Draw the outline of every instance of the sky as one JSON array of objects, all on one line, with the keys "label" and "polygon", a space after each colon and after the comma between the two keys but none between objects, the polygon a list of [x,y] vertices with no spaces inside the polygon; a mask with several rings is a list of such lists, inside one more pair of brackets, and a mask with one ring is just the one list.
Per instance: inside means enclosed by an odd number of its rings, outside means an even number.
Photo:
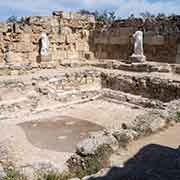
[{"label": "sky", "polygon": [[13,16],[21,17],[21,16],[44,15],[50,15],[54,10],[75,11],[81,9],[85,9],[93,11],[96,10],[114,10],[116,11],[116,15],[123,18],[127,17],[131,14],[135,14],[133,15],[137,16],[139,15],[139,13],[147,11],[153,14],[162,13],[164,13],[168,15],[173,14],[180,14],[180,0],[0,0],[0,20],[3,21],[7,19],[8,17]]}]

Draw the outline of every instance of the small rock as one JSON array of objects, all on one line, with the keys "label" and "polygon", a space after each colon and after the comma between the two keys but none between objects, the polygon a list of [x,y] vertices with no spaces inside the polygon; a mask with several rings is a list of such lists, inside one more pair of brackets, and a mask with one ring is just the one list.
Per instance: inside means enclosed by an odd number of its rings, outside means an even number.
[{"label": "small rock", "polygon": [[137,136],[138,138],[138,134],[137,132],[133,130],[129,130],[121,129],[122,130],[117,130],[113,132],[113,135],[117,140],[119,144],[119,145],[126,146],[129,142],[133,141]]},{"label": "small rock", "polygon": [[98,172],[95,174],[88,176],[83,177],[82,180],[88,180],[92,178],[95,178],[101,176],[101,177],[106,175],[110,169],[111,168],[105,168],[103,169],[102,169]]},{"label": "small rock", "polygon": [[149,133],[156,132],[156,131],[161,129],[165,127],[167,123],[166,118],[164,118],[161,114],[161,112],[157,112],[151,111],[153,112],[150,112],[137,116],[133,122],[128,126],[128,129],[132,129],[138,133],[140,134],[138,135],[144,135]]},{"label": "small rock", "polygon": [[158,118],[153,121],[152,120],[152,124],[151,122],[149,127],[151,131],[151,132],[155,132],[165,127],[166,125],[166,120],[162,118],[158,117],[160,118]]},{"label": "small rock", "polygon": [[6,176],[6,174],[1,164],[0,167],[0,180],[3,180]]},{"label": "small rock", "polygon": [[114,150],[116,150],[118,147],[118,143],[115,137],[111,134],[104,131],[100,131],[98,132],[92,133],[89,138],[88,138],[84,140],[78,144],[76,149],[79,154],[86,155],[95,154],[96,150],[103,145],[108,145]]}]

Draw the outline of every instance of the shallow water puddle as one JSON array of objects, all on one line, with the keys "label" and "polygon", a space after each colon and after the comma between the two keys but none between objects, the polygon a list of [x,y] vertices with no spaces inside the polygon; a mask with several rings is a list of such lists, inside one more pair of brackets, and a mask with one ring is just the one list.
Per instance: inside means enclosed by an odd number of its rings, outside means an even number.
[{"label": "shallow water puddle", "polygon": [[77,119],[70,117],[59,117],[58,119],[54,120],[39,121],[27,122],[19,124],[19,125],[24,131],[28,140],[35,146],[42,149],[46,149],[61,152],[74,152],[77,144],[79,142],[87,137],[88,137],[89,133],[92,132],[104,129],[103,127],[97,124],[92,123],[88,121]]}]

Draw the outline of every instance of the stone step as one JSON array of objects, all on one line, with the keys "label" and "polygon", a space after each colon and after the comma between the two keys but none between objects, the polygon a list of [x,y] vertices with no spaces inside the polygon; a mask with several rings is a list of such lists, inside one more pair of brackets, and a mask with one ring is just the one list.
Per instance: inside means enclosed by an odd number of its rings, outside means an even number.
[{"label": "stone step", "polygon": [[74,104],[78,104],[87,102],[91,100],[91,101],[93,100],[97,100],[95,99],[101,98],[102,95],[100,94],[96,94],[98,95],[95,95],[91,97],[89,97],[82,99],[75,100],[67,102],[57,102],[55,105],[51,106],[48,105],[41,107],[36,108],[32,113],[34,114],[43,112],[47,111],[51,111],[57,109],[66,107]]},{"label": "stone step", "polygon": [[7,106],[14,104],[18,104],[23,103],[28,101],[30,100],[26,97],[22,97],[20,98],[9,100],[0,101],[0,106],[6,105]]},{"label": "stone step", "polygon": [[174,71],[174,65],[172,65],[165,63],[155,63],[151,62],[137,63],[125,63],[121,61],[113,60],[102,60],[104,61],[98,64],[92,64],[92,66],[99,67],[107,69],[115,69],[133,72],[154,72],[165,73],[169,73]]},{"label": "stone step", "polygon": [[51,94],[55,94],[56,92],[56,87],[52,85],[47,84],[49,85],[47,85],[47,89]]},{"label": "stone step", "polygon": [[145,108],[149,108],[164,109],[166,104],[158,100],[156,100],[145,98],[141,96],[131,94],[122,92],[121,91],[117,91],[109,89],[104,89],[102,90],[103,98],[109,101],[117,102],[122,103],[126,103],[135,105],[140,106]]}]

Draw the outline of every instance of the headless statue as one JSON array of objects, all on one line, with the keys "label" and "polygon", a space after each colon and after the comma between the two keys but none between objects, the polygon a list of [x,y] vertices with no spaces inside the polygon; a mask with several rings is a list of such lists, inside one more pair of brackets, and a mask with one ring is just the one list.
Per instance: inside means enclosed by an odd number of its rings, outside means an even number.
[{"label": "headless statue", "polygon": [[134,55],[139,55],[143,56],[144,55],[143,48],[143,32],[141,31],[136,31],[134,35],[133,36],[135,41],[134,46]]},{"label": "headless statue", "polygon": [[131,63],[142,62],[146,61],[146,57],[144,56],[143,45],[143,32],[141,31],[137,31],[133,34],[134,42],[134,53],[130,57],[129,59]]},{"label": "headless statue", "polygon": [[41,35],[41,42],[40,55],[45,56],[49,55],[48,54],[48,46],[49,44],[47,34],[43,32]]}]

